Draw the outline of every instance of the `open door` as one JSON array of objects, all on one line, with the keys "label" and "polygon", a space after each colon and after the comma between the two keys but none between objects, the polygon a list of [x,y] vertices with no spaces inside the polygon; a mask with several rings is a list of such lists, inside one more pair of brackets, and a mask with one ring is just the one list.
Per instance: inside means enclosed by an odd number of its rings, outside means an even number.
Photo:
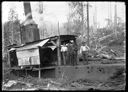
[{"label": "open door", "polygon": [[11,50],[10,52],[9,50],[10,60],[10,65],[11,67],[15,67],[18,66],[18,60],[16,54],[16,50]]},{"label": "open door", "polygon": [[39,51],[40,55],[40,59],[41,67],[45,67],[56,66],[57,64],[57,50],[56,49],[52,50],[51,48],[41,48],[40,46]]}]

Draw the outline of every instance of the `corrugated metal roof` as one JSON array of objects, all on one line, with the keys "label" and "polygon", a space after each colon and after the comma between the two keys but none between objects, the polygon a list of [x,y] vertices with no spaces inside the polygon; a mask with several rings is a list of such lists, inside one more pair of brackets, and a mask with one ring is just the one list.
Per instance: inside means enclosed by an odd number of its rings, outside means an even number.
[{"label": "corrugated metal roof", "polygon": [[41,47],[49,41],[49,39],[45,39],[45,40],[38,42],[29,44],[15,49],[18,50],[16,51],[28,49],[37,48],[38,46],[42,46]]},{"label": "corrugated metal roof", "polygon": [[[44,38],[46,39],[36,41],[30,42],[22,46],[21,44],[21,46],[11,47],[14,48],[18,51],[19,50],[23,50],[28,49],[37,48],[38,46],[42,46],[48,42],[49,40],[53,40],[53,38],[58,39],[55,37],[59,37],[57,36],[51,36],[53,37]],[[67,40],[71,40],[76,39],[74,38],[78,36],[75,35],[60,35],[61,42],[62,41]]]}]

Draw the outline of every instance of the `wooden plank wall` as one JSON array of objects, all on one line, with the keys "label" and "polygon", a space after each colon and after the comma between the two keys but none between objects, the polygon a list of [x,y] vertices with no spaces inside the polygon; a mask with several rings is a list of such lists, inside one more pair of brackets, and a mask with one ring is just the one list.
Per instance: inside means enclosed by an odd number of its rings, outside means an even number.
[{"label": "wooden plank wall", "polygon": [[39,49],[37,48],[35,49],[31,49],[27,50],[19,51],[16,52],[18,60],[18,64],[19,66],[22,65],[39,65],[40,64],[39,53]]}]

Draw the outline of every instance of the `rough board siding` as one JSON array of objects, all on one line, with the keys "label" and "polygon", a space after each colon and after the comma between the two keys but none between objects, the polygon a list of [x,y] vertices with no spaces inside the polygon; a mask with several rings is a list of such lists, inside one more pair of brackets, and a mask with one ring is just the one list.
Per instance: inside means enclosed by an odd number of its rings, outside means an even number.
[{"label": "rough board siding", "polygon": [[24,65],[36,65],[40,64],[39,53],[39,49],[32,49],[28,50],[18,51],[16,52],[18,60],[18,64],[19,66]]},{"label": "rough board siding", "polygon": [[30,57],[26,57],[22,58],[18,58],[18,64],[19,66],[24,65],[30,65],[29,58]]},{"label": "rough board siding", "polygon": [[37,61],[39,61],[39,56],[32,56],[31,59],[31,64],[34,65],[39,64],[41,63]]}]

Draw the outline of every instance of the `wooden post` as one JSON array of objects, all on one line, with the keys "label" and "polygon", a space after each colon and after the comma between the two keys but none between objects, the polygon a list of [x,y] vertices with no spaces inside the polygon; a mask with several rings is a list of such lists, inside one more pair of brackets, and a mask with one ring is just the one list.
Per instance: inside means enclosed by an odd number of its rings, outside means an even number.
[{"label": "wooden post", "polygon": [[61,64],[61,58],[60,47],[61,45],[60,38],[59,25],[59,21],[58,24],[58,32],[57,45],[57,51],[58,63],[59,67]]},{"label": "wooden post", "polygon": [[40,64],[39,67],[39,75],[38,76],[40,80],[41,78],[41,73]]},{"label": "wooden post", "polygon": [[[39,67],[38,70],[39,68],[38,73],[38,78],[41,79],[41,67],[40,69],[41,65],[40,67],[41,63],[40,61]],[[39,53],[39,61],[40,59],[40,47],[38,47]]]},{"label": "wooden post", "polygon": [[11,69],[11,67],[10,56],[9,50],[7,51],[8,59],[9,69]]},{"label": "wooden post", "polygon": [[60,46],[60,41],[58,37],[57,42],[58,45],[57,46],[57,51],[58,63],[59,67],[61,64],[61,59]]}]

